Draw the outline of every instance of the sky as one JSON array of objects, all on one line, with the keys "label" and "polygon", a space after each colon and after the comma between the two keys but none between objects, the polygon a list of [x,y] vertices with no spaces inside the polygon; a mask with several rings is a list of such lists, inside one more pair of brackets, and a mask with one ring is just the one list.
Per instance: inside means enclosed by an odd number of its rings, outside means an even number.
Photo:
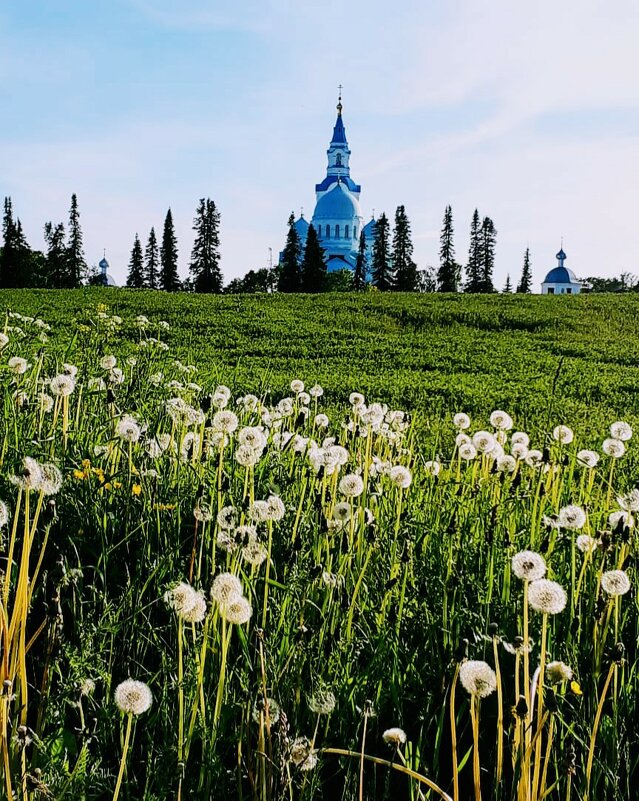
[{"label": "sky", "polygon": [[473,209],[492,218],[498,231],[495,284],[518,280],[526,247],[530,247],[536,288],[554,264],[562,236],[568,264],[579,277],[639,272],[639,5],[635,0],[537,0],[533,2],[458,0],[296,0],[2,0],[0,7],[0,196],[10,195],[32,247],[43,248],[43,223],[67,219],[71,193],[78,195],[87,261],[96,265],[105,249],[115,281],[123,283],[135,233],[145,241],[152,226],[159,232],[170,205],[178,234],[181,274],[186,276],[193,238],[192,221],[199,197],[212,197],[221,212],[222,267],[226,281],[269,263],[269,247],[276,255],[282,247],[291,210],[312,215],[315,185],[326,173],[326,152],[335,120],[338,84],[343,84],[344,119],[351,152],[351,176],[362,185],[363,218],[404,205],[411,221],[418,267],[438,265],[439,233],[446,204],[453,206],[457,260],[465,264]]}]

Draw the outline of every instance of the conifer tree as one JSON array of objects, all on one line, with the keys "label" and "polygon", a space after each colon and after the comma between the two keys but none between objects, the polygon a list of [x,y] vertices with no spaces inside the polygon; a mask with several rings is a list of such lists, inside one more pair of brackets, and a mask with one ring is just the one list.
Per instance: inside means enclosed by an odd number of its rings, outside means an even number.
[{"label": "conifer tree", "polygon": [[393,237],[393,265],[395,276],[395,289],[399,291],[412,292],[417,290],[418,282],[417,266],[412,258],[413,248],[410,223],[405,211],[405,207],[401,204],[396,210]]},{"label": "conifer tree", "polygon": [[189,269],[192,277],[194,291],[202,293],[221,293],[223,289],[223,277],[220,269],[219,234],[220,214],[212,200],[202,198],[199,202],[193,226],[196,236],[192,250],[191,261]]},{"label": "conifer tree", "polygon": [[485,217],[482,224],[481,233],[481,261],[480,270],[481,282],[479,291],[483,293],[491,293],[495,291],[493,283],[493,275],[495,251],[496,239],[496,230],[493,222],[489,217]]},{"label": "conifer tree", "polygon": [[129,263],[129,270],[126,285],[127,287],[139,289],[144,287],[144,263],[142,247],[137,233],[136,233]]},{"label": "conifer tree", "polygon": [[532,280],[530,258],[530,250],[527,246],[525,253],[524,262],[520,281],[517,287],[517,293],[523,293],[527,294],[531,293],[532,285]]},{"label": "conifer tree", "polygon": [[4,288],[9,288],[18,286],[17,279],[17,260],[18,262],[16,235],[16,225],[13,218],[12,202],[10,197],[5,197],[2,227],[3,239],[3,246],[0,255],[0,286]]},{"label": "conifer tree", "polygon": [[145,259],[144,282],[145,287],[151,289],[157,289],[159,285],[159,254],[157,240],[154,228],[152,226],[149,236],[145,252]]},{"label": "conifer tree", "polygon": [[503,293],[512,293],[512,286],[510,276],[511,275],[507,274],[506,281],[503,291]]},{"label": "conifer tree", "polygon": [[480,270],[481,260],[481,229],[479,213],[476,208],[471,221],[470,236],[470,243],[468,259],[466,270],[466,277],[465,292],[474,293],[480,292],[482,283]]},{"label": "conifer tree", "polygon": [[375,238],[372,253],[372,283],[379,291],[387,291],[393,288],[393,270],[391,264],[390,241],[390,229],[388,219],[383,212],[375,223]]},{"label": "conifer tree", "polygon": [[437,278],[439,292],[457,292],[459,287],[460,279],[460,266],[455,262],[454,240],[453,219],[451,206],[449,204],[445,210],[442,230],[440,240],[440,263]]},{"label": "conifer tree", "polygon": [[65,229],[63,223],[59,223],[54,226],[51,222],[46,222],[44,229],[44,237],[47,244],[46,262],[47,282],[50,287],[55,288],[68,288],[70,285],[70,277],[68,261],[68,249],[65,243]]},{"label": "conifer tree", "polygon": [[353,278],[353,289],[356,291],[361,291],[365,289],[367,280],[367,255],[366,238],[363,228],[360,233],[358,254],[357,256]]},{"label": "conifer tree", "polygon": [[71,287],[79,287],[86,276],[87,270],[87,266],[83,250],[83,238],[79,220],[80,215],[78,207],[77,197],[74,192],[71,199],[71,206],[69,214],[68,240],[67,253],[67,285]]},{"label": "conifer tree", "polygon": [[169,207],[165,218],[160,255],[161,268],[160,277],[160,287],[166,291],[175,291],[179,289],[180,283],[177,268],[177,259],[178,255],[177,244],[177,239],[175,234],[172,213]]},{"label": "conifer tree", "polygon": [[325,288],[326,272],[327,274],[326,265],[324,259],[324,250],[321,246],[314,226],[310,224],[308,229],[306,243],[301,268],[301,287],[303,292],[314,293],[320,292]]},{"label": "conifer tree", "polygon": [[278,285],[278,290],[282,292],[296,292],[300,290],[301,280],[300,270],[301,252],[301,244],[299,236],[294,224],[295,222],[294,214],[291,212],[288,221],[288,231],[286,243],[282,256]]}]

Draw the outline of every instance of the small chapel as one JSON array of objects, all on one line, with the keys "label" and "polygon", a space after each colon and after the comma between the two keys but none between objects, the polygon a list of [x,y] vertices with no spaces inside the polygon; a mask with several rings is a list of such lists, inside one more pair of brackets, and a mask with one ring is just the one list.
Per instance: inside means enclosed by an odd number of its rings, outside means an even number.
[{"label": "small chapel", "polygon": [[[373,216],[365,226],[359,202],[362,187],[350,177],[350,153],[342,113],[341,87],[337,107],[337,116],[327,154],[328,159],[326,175],[322,181],[315,186],[316,204],[311,220],[325,253],[327,271],[332,272],[345,269],[354,270],[359,246],[360,232],[364,231],[369,269],[371,262],[372,247],[375,235],[375,221]],[[302,213],[294,224],[303,248],[305,247],[309,224]]]},{"label": "small chapel", "polygon": [[564,262],[567,258],[562,246],[560,250],[556,255],[559,264],[548,272],[541,286],[542,294],[578,294],[582,291],[583,285],[576,277],[573,271],[565,266]]}]

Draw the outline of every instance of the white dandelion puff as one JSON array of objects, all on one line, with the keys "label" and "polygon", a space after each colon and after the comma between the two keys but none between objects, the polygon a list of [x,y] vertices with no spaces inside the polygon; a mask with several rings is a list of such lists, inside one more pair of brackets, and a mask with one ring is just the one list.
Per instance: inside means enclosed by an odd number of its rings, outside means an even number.
[{"label": "white dandelion puff", "polygon": [[625,442],[629,441],[632,437],[633,433],[631,426],[625,421],[617,421],[610,425],[610,434],[612,438]]},{"label": "white dandelion puff", "polygon": [[631,584],[626,572],[622,570],[611,570],[604,573],[601,577],[601,587],[609,596],[618,596],[626,594],[631,589]]},{"label": "white dandelion puff", "polygon": [[151,707],[153,699],[152,693],[149,687],[145,683],[131,679],[127,679],[118,685],[114,694],[114,700],[119,710],[124,713],[137,716],[145,712]]},{"label": "white dandelion puff", "polygon": [[461,431],[463,431],[469,428],[471,424],[470,417],[465,413],[461,412],[454,415],[453,419],[453,423],[455,427]]},{"label": "white dandelion puff", "polygon": [[482,698],[486,697],[496,690],[496,676],[495,672],[486,662],[478,660],[469,660],[462,663],[459,672],[459,679],[463,686],[469,694]]},{"label": "white dandelion puff", "polygon": [[511,429],[513,425],[513,421],[510,415],[508,415],[505,411],[499,410],[494,410],[490,416],[490,423],[494,428],[505,431]]},{"label": "white dandelion puff", "polygon": [[589,468],[594,468],[598,463],[600,458],[598,453],[596,451],[585,449],[581,449],[577,454],[577,461],[581,464]]},{"label": "white dandelion puff", "polygon": [[404,730],[398,727],[393,727],[384,731],[382,735],[383,742],[395,747],[405,744],[407,740],[407,736]]},{"label": "white dandelion puff", "polygon": [[551,661],[546,666],[546,678],[550,684],[557,684],[571,680],[573,676],[573,671],[568,665],[561,661]]},{"label": "white dandelion puff", "polygon": [[625,445],[623,441],[613,438],[609,438],[603,441],[602,449],[605,454],[613,458],[619,458],[625,454]]},{"label": "white dandelion puff", "polygon": [[565,608],[567,601],[566,591],[556,582],[543,578],[531,582],[528,591],[528,601],[531,608],[543,614],[552,615],[560,613]]},{"label": "white dandelion puff", "polygon": [[591,536],[587,534],[580,534],[576,539],[576,545],[579,551],[583,553],[593,553],[597,548],[597,540]]},{"label": "white dandelion puff", "polygon": [[49,387],[52,394],[59,397],[66,397],[72,394],[75,389],[75,381],[73,377],[64,373],[52,377]]},{"label": "white dandelion puff", "polygon": [[339,483],[339,491],[348,497],[357,497],[362,494],[364,487],[364,483],[361,477],[355,474],[348,474],[343,476]]},{"label": "white dandelion puff", "polygon": [[226,604],[236,596],[242,596],[243,590],[240,579],[236,575],[226,572],[218,575],[214,580],[212,585],[210,594],[212,599],[222,606]]},{"label": "white dandelion puff", "polygon": [[559,527],[575,530],[581,529],[585,525],[587,518],[585,510],[581,507],[577,505],[570,505],[560,509],[558,517]]},{"label": "white dandelion puff", "polygon": [[573,441],[574,437],[574,433],[568,426],[564,425],[559,425],[554,428],[552,433],[555,440],[562,444],[569,444]]},{"label": "white dandelion puff", "polygon": [[535,552],[529,550],[525,550],[514,555],[512,559],[512,568],[513,572],[520,580],[533,581],[543,578],[546,572],[546,565],[545,561],[541,555]]}]

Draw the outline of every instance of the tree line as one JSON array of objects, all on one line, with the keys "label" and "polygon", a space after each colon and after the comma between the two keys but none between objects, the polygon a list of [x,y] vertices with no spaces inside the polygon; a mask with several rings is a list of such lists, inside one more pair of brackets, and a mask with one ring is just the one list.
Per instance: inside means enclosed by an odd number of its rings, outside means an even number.
[{"label": "tree line", "polygon": [[[85,259],[77,196],[74,192],[71,199],[68,224],[46,222],[44,228],[45,252],[31,248],[26,239],[20,219],[15,216],[11,199],[5,196],[2,226],[2,246],[0,250],[0,288],[38,287],[43,288],[75,288],[85,285],[100,285],[104,281],[96,266],[89,268]],[[158,242],[154,226],[150,232],[144,250],[136,232],[130,258],[126,286],[139,289],[144,288],[172,291],[183,290],[218,293],[223,291],[223,278],[220,266],[220,214],[214,202],[208,198],[199,201],[193,225],[195,236],[189,267],[189,278],[181,282],[178,272],[178,248],[171,208],[166,213],[161,242]]]}]

